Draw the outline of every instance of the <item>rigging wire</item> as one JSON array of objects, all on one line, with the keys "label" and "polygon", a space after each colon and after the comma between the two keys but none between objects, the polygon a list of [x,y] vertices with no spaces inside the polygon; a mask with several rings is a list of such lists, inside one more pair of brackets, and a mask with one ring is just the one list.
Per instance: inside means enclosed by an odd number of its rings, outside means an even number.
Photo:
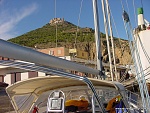
[{"label": "rigging wire", "polygon": [[126,0],[126,4],[128,12],[129,18],[130,16],[130,11],[128,3],[128,1]]},{"label": "rigging wire", "polygon": [[[150,66],[148,67],[147,68],[143,70],[143,72],[149,69],[150,67]],[[147,73],[145,73],[144,77],[148,76],[149,71],[148,73],[147,71]],[[139,75],[142,73],[140,72],[138,73],[136,74]]]},{"label": "rigging wire", "polygon": [[[148,76],[149,74],[150,76],[150,72],[145,73],[145,76],[144,77]],[[148,70],[150,67],[150,66],[148,67],[147,68],[142,71],[144,71]],[[146,78],[145,80],[149,80],[150,78]],[[141,73],[141,72],[137,74],[138,75],[142,74]],[[134,81],[134,83],[137,83],[137,81]],[[121,82],[123,82],[122,80]],[[126,81],[127,81],[127,80],[126,79]]]},{"label": "rigging wire", "polygon": [[[128,23],[126,22],[128,24],[130,31],[131,37],[134,37],[133,40],[134,43],[133,46],[130,47],[134,47],[135,51],[134,54],[136,54],[136,60],[134,55],[133,59],[136,64],[135,65],[137,64],[137,60],[138,62],[138,66],[136,67],[136,71],[139,72],[138,69],[140,70],[141,74],[141,76],[137,76],[138,82],[140,86],[141,84],[140,88],[143,102],[143,109],[144,107],[147,113],[147,109],[148,110],[146,106],[150,107],[150,104],[148,90],[146,84],[146,80],[145,79],[143,70],[141,60],[139,59],[141,59],[139,55],[139,51],[137,49],[137,44],[136,44],[134,39],[136,38],[133,36],[133,34],[132,30],[133,32],[132,27],[130,21]],[[145,104],[145,99],[144,95],[145,93],[147,100],[146,98],[146,102]],[[130,42],[131,44],[131,39]]]},{"label": "rigging wire", "polygon": [[122,0],[120,0],[123,11],[124,11],[124,6]]},{"label": "rigging wire", "polygon": [[[140,78],[141,80],[140,81],[144,89],[142,89],[143,91],[143,93],[145,93],[147,99],[146,100],[147,103],[144,105],[150,107],[149,95],[148,90],[146,85],[146,81],[144,75],[144,73],[141,61],[140,58],[141,60],[138,49],[137,48],[137,44],[134,39],[133,39],[135,50],[136,58],[138,59],[134,60],[137,62],[138,60],[139,69],[141,73],[141,77]],[[130,22],[129,25],[129,26],[131,30],[130,30],[132,37],[136,38],[135,37],[134,35],[133,37],[133,33],[132,30],[133,32],[132,27]],[[145,108],[146,111],[149,109]],[[145,98],[144,97],[144,99],[145,99]]]},{"label": "rigging wire", "polygon": [[[129,70],[132,71],[131,69],[131,66],[132,62],[131,64],[132,60],[131,58],[129,64],[130,64],[128,68],[126,68],[125,72],[124,72],[119,81],[119,82],[123,82],[126,77],[126,75],[127,75]],[[133,73],[134,72],[132,72],[132,73]]]},{"label": "rigging wire", "polygon": [[[124,50],[124,49],[126,49],[121,46],[122,44],[121,43],[121,39],[119,37],[119,33],[118,33],[116,25],[112,14],[111,9],[110,10],[112,18],[115,28],[117,35],[119,39],[119,43],[121,50],[121,57],[123,60],[123,56],[122,58]],[[128,70],[126,70],[122,77],[121,77],[119,81],[122,81],[125,77],[127,73]],[[124,8],[122,0],[119,1],[121,1],[121,5],[124,12]],[[133,60],[130,60],[130,64],[132,61]],[[125,58],[126,58],[126,57],[125,56]]]},{"label": "rigging wire", "polygon": [[[146,108],[145,104],[146,105],[145,103],[144,94],[144,93],[142,89],[143,89],[143,86],[140,82],[140,77],[137,77],[137,80],[139,84],[141,95],[142,96],[143,108]],[[131,50],[132,58],[134,61],[135,63],[135,59],[133,57],[134,57],[133,54],[133,49],[131,49],[132,48],[132,44],[130,39],[129,38],[129,31],[127,30],[127,26],[124,21],[125,30],[129,41],[130,48]],[[139,73],[137,67],[136,68],[137,73]],[[137,74],[137,76],[138,76],[138,75]]]},{"label": "rigging wire", "polygon": [[101,0],[102,6],[103,16],[104,20],[104,24],[106,36],[107,46],[107,48],[109,56],[110,70],[112,81],[114,81],[114,79],[112,69],[112,62],[111,57],[110,46],[109,41],[108,30],[108,26],[106,16],[106,15],[105,11],[106,13],[105,8],[104,0]]},{"label": "rigging wire", "polygon": [[141,5],[143,9],[143,1],[141,0]]},{"label": "rigging wire", "polygon": [[[150,73],[150,72],[146,72],[144,76],[145,77],[149,75]],[[148,67],[147,68],[142,71],[144,71],[148,70],[150,67],[150,66]],[[140,72],[136,75],[140,75],[142,73]],[[147,80],[150,79],[150,78],[145,79]]]},{"label": "rigging wire", "polygon": [[143,51],[145,56],[149,63],[150,65],[150,58],[144,47],[144,45],[142,43],[141,39],[139,35],[137,35],[137,39],[138,38]]},{"label": "rigging wire", "polygon": [[133,0],[133,4],[134,12],[135,24],[137,27],[137,23],[136,14],[135,1]]},{"label": "rigging wire", "polygon": [[[115,30],[117,34],[117,36],[119,40],[119,44],[121,51],[121,59],[123,59],[122,55],[123,57],[125,47],[124,49],[122,46],[121,39],[118,32],[115,21],[113,15],[111,11],[111,10],[110,8],[110,12],[112,19],[112,20],[114,24]],[[129,62],[129,65],[132,61],[131,59]],[[127,62],[127,57],[124,58],[124,60],[125,58]],[[125,75],[124,74],[124,76],[125,76]]]},{"label": "rigging wire", "polygon": [[[150,58],[144,47],[144,45],[143,45],[140,37],[137,33],[137,38],[138,38],[142,49],[145,56],[149,63],[150,65]],[[142,0],[141,1],[141,5],[143,8],[143,5]],[[143,71],[147,70],[149,67],[144,70]],[[147,75],[148,74],[144,75],[147,76]],[[135,0],[133,0],[133,1],[134,1]],[[134,2],[133,3],[134,5]],[[135,9],[135,8],[134,7],[134,9]]]},{"label": "rigging wire", "polygon": [[116,64],[115,54],[114,43],[113,33],[112,29],[111,16],[110,11],[110,7],[108,1],[109,0],[105,0],[106,4],[106,8],[108,17],[106,18],[108,18],[108,22],[110,35],[112,47],[112,54],[113,58],[114,62],[113,60],[114,64],[114,68],[115,72],[116,81],[118,81],[117,71]]},{"label": "rigging wire", "polygon": [[[136,33],[137,38],[138,38],[142,49],[145,56],[149,63],[150,65],[150,58],[144,47],[144,45],[143,45],[139,35],[137,34]],[[139,74],[144,73],[144,77],[148,76],[150,74],[149,71],[145,73],[143,72],[145,71],[149,69],[150,67],[150,66],[146,68],[147,69],[142,70],[142,72],[137,73]],[[145,80],[149,80],[147,79],[149,78],[145,79]],[[145,86],[146,88],[146,83]]]},{"label": "rigging wire", "polygon": [[[141,61],[140,58],[141,60],[139,53],[139,52],[137,48],[137,44],[134,39],[133,40],[135,44],[134,43],[135,51],[137,55],[136,55],[138,62],[140,68],[139,68],[141,73],[141,77],[142,81],[141,81],[143,85],[144,89],[144,91],[146,95],[147,101],[146,99],[148,107],[150,107],[149,95],[148,90],[146,84],[146,79],[145,81],[144,73]],[[132,30],[133,32],[132,27],[130,22],[129,25],[131,30],[130,31],[132,35],[132,37],[136,38],[133,36],[133,34]]]},{"label": "rigging wire", "polygon": [[81,0],[80,9],[78,18],[78,22],[76,31],[76,35],[75,40],[74,49],[78,46],[76,45],[77,43],[77,39],[79,28],[80,19],[81,15],[82,8],[83,0]]},{"label": "rigging wire", "polygon": [[[122,8],[125,12],[124,7],[122,1],[122,0],[121,1]],[[130,21],[129,24],[131,30],[130,31],[132,35],[132,30],[131,32],[132,29]],[[132,46],[132,52],[131,53],[135,50],[135,46]],[[126,1],[126,3],[128,10],[129,13],[129,9],[127,0]],[[129,39],[129,34],[128,37]],[[135,45],[135,40],[134,43]],[[129,40],[131,40],[130,38]],[[142,1],[141,0],[141,2],[142,2]],[[126,30],[127,32],[127,29]],[[143,72],[143,71],[142,70],[142,72]]]},{"label": "rigging wire", "polygon": [[[112,19],[112,20],[114,24],[115,29],[117,34],[117,36],[119,39],[119,45],[121,49],[121,57],[123,60],[123,56],[122,58],[124,51],[125,47],[124,50],[121,43],[121,40],[117,29],[115,21],[110,8],[109,8]],[[126,75],[128,70],[127,69],[119,81],[121,81],[125,78],[125,74]],[[129,63],[133,62],[132,61],[131,59]],[[122,7],[123,8],[124,8],[123,4]],[[125,59],[127,59],[126,56]]]},{"label": "rigging wire", "polygon": [[[147,104],[145,102],[144,91],[145,93],[148,100],[149,98],[147,95],[148,93],[146,86],[145,88],[145,79],[143,78],[143,73],[141,74],[142,76],[142,77],[141,77],[137,75],[137,80],[139,84],[140,92],[142,97],[143,107],[144,109],[145,107],[144,112],[146,108],[147,111],[146,106],[148,104],[149,104],[149,99],[148,101],[147,99]],[[128,37],[130,48],[134,48],[133,47],[133,46],[130,39],[129,32],[127,29],[127,25],[128,25],[130,29],[131,35],[133,38],[133,34],[131,30],[132,30],[131,25],[128,14],[126,13],[123,6],[122,1],[121,2],[123,10],[123,20],[125,28],[126,33]],[[134,62],[136,67],[136,72],[139,73],[138,71],[138,67],[137,67],[135,58],[132,56],[134,55],[132,49],[131,50],[132,60],[133,58]],[[137,60],[141,61],[139,59],[139,56],[137,55],[137,59]],[[136,48],[135,51],[136,49],[136,55],[137,53],[138,55],[138,52]],[[139,61],[139,65],[141,65],[141,64]],[[141,67],[140,70],[142,70]],[[135,45],[134,46],[135,48]]]},{"label": "rigging wire", "polygon": [[[120,0],[123,12],[124,14],[125,10],[122,0]],[[123,47],[122,52],[121,58],[122,58],[125,47],[124,49]],[[121,42],[120,39],[119,41]],[[128,9],[129,9],[129,8],[128,7]],[[121,43],[120,44],[121,46]]]}]

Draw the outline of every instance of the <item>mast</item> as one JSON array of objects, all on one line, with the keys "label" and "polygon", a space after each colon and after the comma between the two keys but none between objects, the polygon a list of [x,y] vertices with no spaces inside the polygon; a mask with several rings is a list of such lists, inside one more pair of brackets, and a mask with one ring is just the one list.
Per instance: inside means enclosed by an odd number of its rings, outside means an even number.
[{"label": "mast", "polygon": [[101,46],[100,41],[100,35],[99,24],[98,11],[97,4],[97,0],[93,0],[93,9],[94,19],[95,33],[96,48],[97,63],[97,68],[100,72],[100,75],[97,77],[100,78],[100,76],[103,76],[104,79],[104,75],[102,71],[103,70],[102,61],[102,57],[100,49]]}]

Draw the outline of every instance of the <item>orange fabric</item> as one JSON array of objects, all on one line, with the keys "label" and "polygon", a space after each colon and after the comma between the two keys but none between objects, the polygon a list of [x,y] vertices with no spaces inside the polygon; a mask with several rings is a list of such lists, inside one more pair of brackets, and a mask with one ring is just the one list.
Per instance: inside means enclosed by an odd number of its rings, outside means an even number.
[{"label": "orange fabric", "polygon": [[115,111],[115,107],[113,107],[113,103],[116,102],[116,98],[120,98],[120,96],[117,96],[115,97],[109,101],[107,106],[106,109],[107,111],[111,111],[108,113],[117,113]]},{"label": "orange fabric", "polygon": [[87,108],[88,106],[88,101],[86,100],[68,100],[67,102],[66,100],[65,106],[69,106],[73,105],[74,106]]}]

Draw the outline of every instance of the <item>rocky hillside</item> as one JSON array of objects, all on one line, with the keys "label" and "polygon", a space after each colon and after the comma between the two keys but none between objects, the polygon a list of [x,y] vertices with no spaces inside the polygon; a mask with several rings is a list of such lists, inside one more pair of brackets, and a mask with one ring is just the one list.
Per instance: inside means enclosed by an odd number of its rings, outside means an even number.
[{"label": "rocky hillside", "polygon": [[[91,28],[87,28],[89,27],[84,28],[78,27],[78,33],[77,30],[77,26],[69,22],[64,20],[65,19],[55,18],[57,19],[53,19],[47,24],[42,27],[24,34],[20,36],[13,38],[9,40],[8,41],[19,44],[20,45],[26,46],[34,48],[35,47],[39,49],[42,48],[47,48],[56,47],[56,38],[57,40],[57,46],[59,47],[63,46],[70,49],[75,47],[78,49],[85,51],[89,53],[89,59],[91,60],[95,59],[96,54],[95,56],[96,51],[95,47],[94,30]],[[114,38],[114,42],[115,48],[116,58],[117,64],[127,64],[131,62],[130,49],[129,51],[128,41],[122,39]],[[103,62],[107,63],[108,61],[107,43],[106,41],[105,34],[102,33],[100,34],[101,38],[101,50],[103,58]]]}]

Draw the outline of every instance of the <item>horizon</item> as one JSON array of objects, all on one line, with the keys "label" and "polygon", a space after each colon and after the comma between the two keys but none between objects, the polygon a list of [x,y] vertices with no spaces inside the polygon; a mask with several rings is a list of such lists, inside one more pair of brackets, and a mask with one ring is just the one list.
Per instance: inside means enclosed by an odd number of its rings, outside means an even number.
[{"label": "horizon", "polygon": [[[70,0],[43,0],[45,1],[37,0],[28,0],[24,1],[16,0],[11,1],[7,0],[0,0],[0,18],[1,16],[0,23],[0,38],[6,40],[22,35],[30,31],[40,28],[48,23],[51,19],[56,18],[64,18],[65,20],[83,28],[88,27],[94,29],[93,9],[92,5],[92,0],[82,0],[74,0],[76,1]],[[115,1],[110,1],[109,3],[112,14],[117,28],[117,33],[115,29],[113,31],[114,37],[125,39],[127,39],[122,18],[122,14],[123,10],[122,9],[121,2]],[[124,0],[123,4],[125,4],[124,7],[126,11],[130,10],[129,16],[132,24],[132,28],[137,27],[137,18],[135,19],[135,12],[137,13],[137,8],[143,6],[144,12],[144,16],[146,20],[150,21],[150,16],[148,12],[150,8],[149,7],[150,0],[146,0],[141,3],[141,0],[135,1],[137,2],[133,4],[133,0],[128,0],[128,5]],[[98,2],[99,16],[99,20],[100,32],[105,33],[104,28],[101,6],[101,5],[100,1],[96,1]],[[112,24],[113,30],[115,27],[113,21]],[[135,5],[136,11],[134,9],[133,5]],[[128,8],[127,6],[129,6],[129,10]],[[80,13],[80,18],[79,16]]]}]

